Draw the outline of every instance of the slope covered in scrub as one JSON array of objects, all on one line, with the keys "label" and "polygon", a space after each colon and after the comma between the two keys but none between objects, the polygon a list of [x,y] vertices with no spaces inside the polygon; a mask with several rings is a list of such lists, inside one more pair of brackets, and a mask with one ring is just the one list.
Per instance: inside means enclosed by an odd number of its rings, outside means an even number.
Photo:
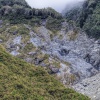
[{"label": "slope covered in scrub", "polygon": [[19,59],[12,56],[6,52],[2,46],[0,46],[0,100],[45,100],[49,99],[50,100],[89,100],[89,98],[78,93],[70,89],[66,89],[62,84],[48,74],[46,72],[43,68],[34,66],[34,65],[29,64]]},{"label": "slope covered in scrub", "polygon": [[79,26],[85,30],[89,37],[95,38],[99,39],[97,38],[100,38],[100,0],[88,0],[84,1],[83,5],[80,6],[82,7],[77,7],[72,9],[65,14],[65,15],[68,21],[69,20],[74,20]]}]

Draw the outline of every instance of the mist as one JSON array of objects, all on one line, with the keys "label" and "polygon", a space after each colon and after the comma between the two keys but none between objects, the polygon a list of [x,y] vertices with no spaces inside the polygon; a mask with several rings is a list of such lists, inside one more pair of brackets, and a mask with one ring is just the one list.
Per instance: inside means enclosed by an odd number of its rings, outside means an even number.
[{"label": "mist", "polygon": [[57,11],[61,13],[66,6],[66,5],[77,4],[78,2],[85,1],[83,0],[26,0],[29,5],[33,8],[44,8],[51,7]]}]

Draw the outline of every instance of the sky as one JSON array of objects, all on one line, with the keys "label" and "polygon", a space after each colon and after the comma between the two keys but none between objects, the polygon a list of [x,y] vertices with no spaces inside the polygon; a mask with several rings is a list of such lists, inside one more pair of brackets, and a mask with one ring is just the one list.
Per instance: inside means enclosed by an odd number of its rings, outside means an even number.
[{"label": "sky", "polygon": [[62,10],[67,6],[65,5],[70,5],[74,3],[76,3],[80,1],[85,1],[83,0],[26,0],[29,5],[33,8],[42,8],[51,7],[55,9],[56,11],[61,12],[62,12]]}]

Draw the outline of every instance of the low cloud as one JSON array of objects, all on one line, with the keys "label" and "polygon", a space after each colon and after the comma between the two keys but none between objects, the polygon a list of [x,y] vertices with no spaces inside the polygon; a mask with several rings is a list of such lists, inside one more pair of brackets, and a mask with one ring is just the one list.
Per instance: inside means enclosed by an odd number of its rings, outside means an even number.
[{"label": "low cloud", "polygon": [[62,11],[66,6],[66,5],[70,4],[74,4],[80,2],[81,1],[85,1],[83,0],[26,0],[29,5],[33,8],[42,8],[51,7],[55,9],[56,11],[61,12],[62,12]]}]

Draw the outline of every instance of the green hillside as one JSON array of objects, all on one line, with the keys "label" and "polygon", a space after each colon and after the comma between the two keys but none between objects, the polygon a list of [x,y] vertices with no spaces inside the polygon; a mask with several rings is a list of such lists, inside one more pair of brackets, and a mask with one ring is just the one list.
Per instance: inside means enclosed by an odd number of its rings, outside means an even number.
[{"label": "green hillside", "polygon": [[85,30],[89,37],[95,38],[99,39],[97,38],[100,38],[100,0],[87,0],[82,4],[84,5],[80,8],[76,8],[72,9],[68,12],[64,15],[66,15],[66,19],[69,20],[74,20],[79,26]]},{"label": "green hillside", "polygon": [[89,100],[89,98],[78,93],[70,89],[66,89],[62,84],[48,74],[47,73],[43,68],[34,66],[34,65],[29,64],[19,59],[12,56],[6,52],[2,46],[0,46],[0,100]]},{"label": "green hillside", "polygon": [[100,0],[89,0],[87,1],[82,14],[83,17],[81,17],[80,24],[81,25],[82,20],[83,22],[83,26],[82,26],[85,31],[86,31],[89,36],[97,38],[100,38]]}]

